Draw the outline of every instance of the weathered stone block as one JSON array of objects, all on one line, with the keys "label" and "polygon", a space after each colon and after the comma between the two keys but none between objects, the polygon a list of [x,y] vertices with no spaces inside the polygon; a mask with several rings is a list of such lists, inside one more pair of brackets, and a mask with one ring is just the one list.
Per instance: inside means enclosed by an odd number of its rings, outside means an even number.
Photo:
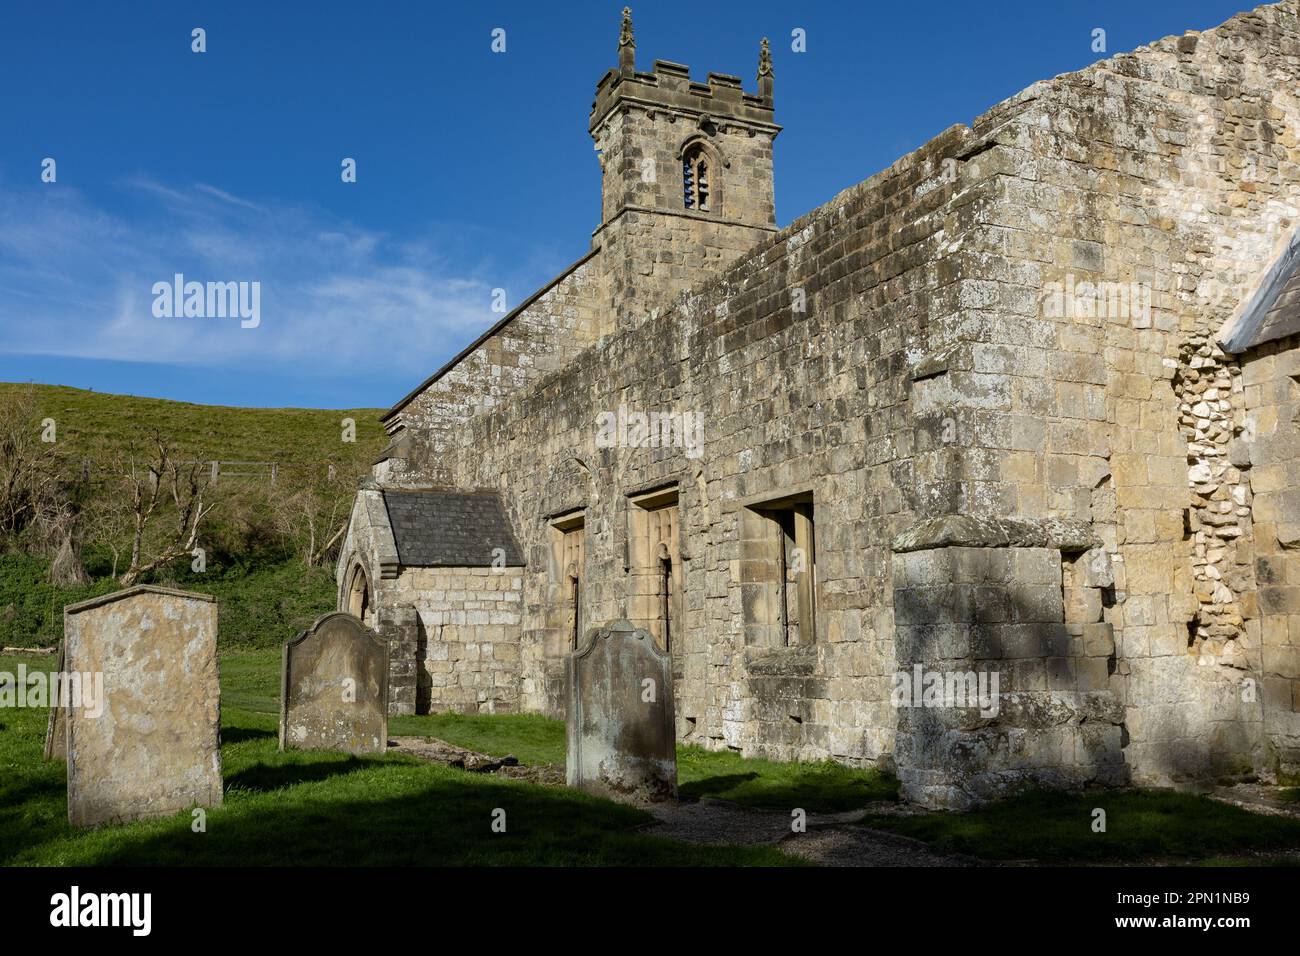
[{"label": "weathered stone block", "polygon": [[337,612],[321,617],[314,625],[283,646],[279,749],[314,749],[337,750],[358,754],[386,752],[387,742],[389,675],[388,645],[350,614]]},{"label": "weathered stone block", "polygon": [[615,799],[638,803],[673,801],[677,798],[677,779],[672,662],[649,633],[620,621],[589,632],[584,646],[566,656],[567,699],[566,728],[567,751],[566,774],[568,785]]},{"label": "weathered stone block", "polygon": [[1083,641],[1084,655],[1088,657],[1110,658],[1115,652],[1115,647],[1113,627],[1110,623],[1089,623],[1084,625],[1083,632]]},{"label": "weathered stone block", "polygon": [[103,675],[103,712],[97,715],[77,706],[67,708],[68,819],[73,826],[86,827],[166,815],[194,806],[213,807],[221,805],[223,793],[219,740],[220,698],[217,651],[217,605],[211,596],[148,586],[139,586],[65,607],[64,614],[66,668],[71,672]]}]

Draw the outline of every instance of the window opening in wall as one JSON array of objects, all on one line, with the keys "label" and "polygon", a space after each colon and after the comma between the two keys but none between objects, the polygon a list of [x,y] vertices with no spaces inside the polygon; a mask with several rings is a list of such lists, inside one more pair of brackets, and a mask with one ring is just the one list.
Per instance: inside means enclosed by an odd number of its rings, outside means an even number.
[{"label": "window opening in wall", "polygon": [[661,592],[661,610],[660,615],[662,623],[664,646],[665,652],[671,652],[672,632],[671,622],[672,618],[671,608],[672,590],[672,561],[665,543],[660,543],[659,548],[659,553]]},{"label": "window opening in wall", "polygon": [[636,626],[643,627],[653,635],[666,653],[672,653],[674,636],[682,633],[682,575],[679,522],[678,492],[675,486],[629,497],[629,547],[628,616]]},{"label": "window opening in wall", "polygon": [[579,646],[581,611],[580,582],[576,570],[570,572],[571,600],[572,609],[571,614],[571,646],[575,649]]},{"label": "window opening in wall", "polygon": [[816,630],[815,613],[816,554],[812,502],[799,502],[773,512],[781,533],[782,575],[780,605],[782,612],[786,646],[797,646],[814,643]]},{"label": "window opening in wall", "polygon": [[552,522],[552,526],[560,535],[557,562],[564,587],[567,638],[570,648],[577,649],[582,634],[583,614],[582,582],[585,563],[585,516],[581,513],[567,515]]},{"label": "window opening in wall", "polygon": [[746,641],[769,646],[809,646],[816,641],[817,563],[814,506],[811,493],[804,493],[750,506],[743,534],[750,578],[744,583],[765,593],[755,597],[746,623],[752,630]]},{"label": "window opening in wall", "polygon": [[683,157],[683,184],[685,208],[701,211],[709,211],[710,186],[709,181],[709,161],[702,145],[696,145],[687,150]]}]

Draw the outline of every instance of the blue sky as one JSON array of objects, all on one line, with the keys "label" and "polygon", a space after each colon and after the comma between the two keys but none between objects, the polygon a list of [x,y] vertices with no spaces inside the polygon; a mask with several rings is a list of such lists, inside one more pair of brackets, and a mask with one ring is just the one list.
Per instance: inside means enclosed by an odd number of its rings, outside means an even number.
[{"label": "blue sky", "polygon": [[[368,2],[48,2],[0,7],[0,380],[41,382],[215,404],[326,407],[388,406],[494,322],[492,289],[503,288],[512,307],[587,249],[599,215],[599,168],[585,127],[596,81],[613,65],[622,2],[519,3]],[[772,38],[777,121],[785,127],[775,146],[777,216],[782,225],[886,166],[953,123],[966,122],[1032,82],[1093,63],[1092,30],[1103,28],[1109,54],[1190,29],[1208,29],[1243,8],[1241,1],[1197,0],[876,3],[682,2],[633,3],[639,69],[661,58],[686,63],[699,81],[710,71],[738,74],[752,92],[760,36]],[[152,285],[177,273],[194,280],[261,282],[260,325],[242,329],[237,319],[155,318]],[[343,157],[357,160],[357,183],[339,179]],[[192,28],[207,30],[207,52],[191,52]],[[40,181],[44,158],[56,159],[57,181]],[[491,52],[491,32],[505,29],[506,53]],[[791,52],[793,29],[806,30],[807,51]]]}]

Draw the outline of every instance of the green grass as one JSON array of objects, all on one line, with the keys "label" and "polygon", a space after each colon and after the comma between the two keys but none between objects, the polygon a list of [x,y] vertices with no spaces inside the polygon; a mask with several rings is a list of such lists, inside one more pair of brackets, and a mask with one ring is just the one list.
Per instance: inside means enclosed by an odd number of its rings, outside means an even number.
[{"label": "green grass", "polygon": [[[335,607],[336,589],[332,566],[306,567],[294,557],[275,562],[225,568],[213,563],[204,574],[195,574],[187,568],[157,578],[155,583],[216,595],[219,609],[219,645],[223,648],[277,648]],[[47,561],[21,553],[0,553],[0,646],[47,647],[56,645],[62,638],[63,606],[121,588],[112,577],[95,578],[88,586],[64,588],[49,583],[46,573]]]},{"label": "green grass", "polygon": [[[384,447],[386,440],[379,418],[383,409],[346,409],[246,408],[200,405],[166,400],[102,393],[62,386],[0,383],[0,398],[15,389],[35,389],[41,419],[55,419],[58,450],[73,458],[107,459],[124,450],[132,442],[147,442],[155,428],[169,438],[180,452],[199,460],[309,462],[346,456],[369,461]],[[342,418],[351,417],[356,423],[356,444],[344,445],[340,440]]]},{"label": "green grass", "polygon": [[743,757],[733,752],[713,752],[694,747],[678,747],[679,794],[685,798],[713,797],[762,809],[788,811],[796,807],[812,812],[828,813],[858,809],[873,801],[896,799],[898,781],[875,770],[857,770],[829,761],[818,763],[783,763]]},{"label": "green grass", "polygon": [[[217,506],[205,523],[199,542],[207,550],[208,568],[203,574],[190,573],[188,556],[153,575],[151,582],[213,593],[220,601],[222,647],[277,647],[336,605],[332,566],[307,568],[302,560],[302,528],[287,536],[275,511],[275,502],[323,479],[332,463],[337,477],[330,493],[341,497],[341,510],[320,533],[327,538],[346,517],[352,494],[352,476],[364,474],[387,440],[376,409],[275,409],[210,406],[93,392],[60,386],[0,383],[0,405],[13,392],[32,390],[37,420],[55,420],[57,467],[77,488],[77,502],[91,516],[124,494],[114,464],[134,445],[138,454],[149,455],[154,431],[166,437],[179,461],[275,462],[280,467],[273,487],[267,470],[251,469],[255,477],[221,477],[216,486]],[[48,560],[20,551],[31,544],[21,537],[0,547],[0,646],[32,647],[53,645],[62,637],[62,606],[117,589],[110,550],[91,520],[81,557],[93,581],[81,587],[56,587],[47,580]],[[342,419],[355,420],[355,442],[343,442]],[[155,526],[162,528],[172,518],[160,513]],[[130,542],[124,531],[115,538],[120,546]],[[89,482],[80,481],[87,460]],[[118,573],[126,568],[119,554]]]},{"label": "green grass", "polygon": [[[650,837],[634,830],[650,818],[642,811],[558,787],[546,787],[441,767],[396,754],[364,758],[332,753],[277,752],[275,715],[245,708],[266,703],[264,654],[224,659],[222,749],[226,789],[224,806],[207,811],[206,833],[192,833],[190,813],[90,831],[73,831],[66,822],[65,765],[40,761],[47,713],[42,709],[0,710],[0,865],[599,865],[608,866],[799,865],[799,861],[772,848],[701,847]],[[50,667],[49,658],[0,656],[0,670],[14,670],[21,659],[31,667]],[[506,833],[492,833],[491,822],[496,809],[506,810]]]},{"label": "green grass", "polygon": [[222,710],[241,710],[253,715],[279,717],[280,671],[283,652],[278,650],[251,651],[224,653],[219,657]]},{"label": "green grass", "polygon": [[429,736],[491,756],[513,755],[526,765],[549,764],[563,765],[565,761],[565,730],[563,722],[532,714],[498,715],[468,715],[445,713],[435,715],[401,716],[390,718],[389,735]]},{"label": "green grass", "polygon": [[[64,765],[41,762],[47,714],[43,709],[0,710],[0,865],[100,865],[104,864],[249,865],[791,865],[799,862],[773,848],[698,847],[650,837],[635,829],[650,819],[642,811],[568,790],[446,768],[396,753],[368,758],[277,750],[279,653],[270,649],[222,654],[222,744],[227,803],[209,812],[207,833],[192,834],[188,814],[81,833],[67,826]],[[863,824],[927,841],[938,849],[987,859],[1091,864],[1187,861],[1205,866],[1296,865],[1284,852],[1300,848],[1300,821],[1252,813],[1197,796],[1176,793],[1107,791],[1084,794],[1030,793],[965,814],[872,815]],[[679,749],[679,788],[684,799],[712,797],[782,813],[799,806],[813,813],[848,810],[895,797],[896,783],[884,775],[831,764],[783,764],[688,747]],[[390,734],[432,736],[491,755],[513,754],[526,764],[563,764],[564,724],[537,715],[440,715],[392,718]],[[49,656],[0,656],[0,671],[53,667]],[[492,834],[489,821],[496,807],[506,810],[507,834]],[[1107,833],[1092,833],[1093,808],[1107,810]]]},{"label": "green grass", "polygon": [[[818,763],[784,763],[743,757],[733,752],[721,752],[678,746],[678,790],[683,799],[717,798],[756,808],[786,812],[798,806],[811,812],[834,812],[861,808],[874,800],[895,800],[898,782],[878,772],[852,769],[829,761]],[[563,722],[536,715],[463,715],[451,713],[425,716],[403,716],[390,719],[390,735],[431,736],[491,756],[513,755],[525,764],[563,764],[565,760],[565,731]]]},{"label": "green grass", "polygon": [[[513,755],[525,764],[563,764],[565,759],[565,732],[563,722],[536,715],[469,715],[444,713],[435,715],[395,716],[389,720],[389,736],[433,737],[492,756]],[[279,718],[281,652],[269,650],[223,653],[221,660],[222,705]]]},{"label": "green grass", "polygon": [[[1176,858],[1209,862],[1239,853],[1300,849],[1300,820],[1253,813],[1197,795],[1164,791],[1101,791],[1082,794],[1047,792],[1028,793],[966,813],[936,813],[907,817],[880,815],[870,817],[862,824],[923,840],[941,850],[995,860],[1034,860],[1047,863],[1122,863]],[[1094,808],[1106,811],[1106,833],[1092,832]]]}]

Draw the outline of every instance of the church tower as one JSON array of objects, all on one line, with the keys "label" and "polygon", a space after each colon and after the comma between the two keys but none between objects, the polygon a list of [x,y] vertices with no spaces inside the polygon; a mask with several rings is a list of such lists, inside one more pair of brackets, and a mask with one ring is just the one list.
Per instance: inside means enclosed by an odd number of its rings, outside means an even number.
[{"label": "church tower", "polygon": [[715,274],[775,230],[772,145],[781,128],[773,123],[773,72],[766,38],[760,48],[757,94],[745,93],[738,77],[710,72],[706,83],[692,82],[686,65],[656,60],[653,72],[637,72],[630,10],[625,7],[618,47],[618,69],[611,69],[598,83],[589,126],[602,167],[602,222],[594,234],[608,279],[611,310],[602,334],[636,325],[684,290]]}]

